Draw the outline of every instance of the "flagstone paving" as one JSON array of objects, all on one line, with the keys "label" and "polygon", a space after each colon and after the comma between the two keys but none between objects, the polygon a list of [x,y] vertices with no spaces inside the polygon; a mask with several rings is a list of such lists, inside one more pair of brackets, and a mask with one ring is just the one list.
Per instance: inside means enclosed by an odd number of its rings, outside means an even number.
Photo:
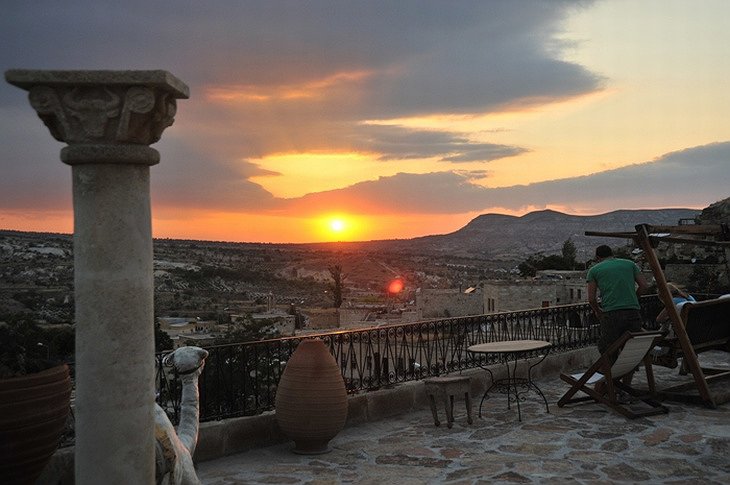
[{"label": "flagstone paving", "polygon": [[[691,404],[667,403],[669,414],[629,420],[597,404],[582,404],[560,409],[555,403],[568,387],[556,377],[538,380],[550,403],[550,414],[540,400],[529,397],[522,407],[522,422],[518,422],[516,409],[507,410],[505,396],[496,395],[485,401],[482,419],[476,417],[472,425],[467,424],[463,402],[455,404],[455,422],[451,430],[445,426],[435,427],[429,410],[425,408],[404,415],[346,428],[332,442],[332,452],[317,456],[293,455],[291,443],[259,449],[199,464],[198,475],[203,483],[209,485],[240,484],[399,484],[569,484],[656,483],[679,484],[730,484],[730,402],[713,409]],[[481,396],[477,395],[472,403],[477,410]]]}]

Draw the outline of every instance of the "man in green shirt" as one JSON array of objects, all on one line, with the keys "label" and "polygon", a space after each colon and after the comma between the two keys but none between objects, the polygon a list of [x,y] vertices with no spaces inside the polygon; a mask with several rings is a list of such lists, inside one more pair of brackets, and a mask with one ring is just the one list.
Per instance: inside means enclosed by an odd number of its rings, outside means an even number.
[{"label": "man in green shirt", "polygon": [[[640,332],[642,325],[638,296],[649,288],[637,265],[632,261],[625,259],[615,258],[610,247],[602,244],[595,250],[597,264],[591,267],[587,274],[587,288],[589,302],[601,325],[601,335],[597,347],[602,354],[607,348],[627,331]],[[599,292],[601,299],[600,305],[598,301]]]}]

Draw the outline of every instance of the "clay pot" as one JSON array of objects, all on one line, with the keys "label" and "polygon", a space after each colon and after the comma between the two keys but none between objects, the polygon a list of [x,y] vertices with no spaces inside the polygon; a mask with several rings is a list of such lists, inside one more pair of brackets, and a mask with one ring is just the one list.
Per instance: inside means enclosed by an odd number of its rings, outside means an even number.
[{"label": "clay pot", "polygon": [[68,416],[72,386],[67,365],[63,364],[47,370],[28,375],[0,380],[0,480],[4,484],[33,484],[58,446]]},{"label": "clay pot", "polygon": [[343,428],[347,417],[348,402],[346,390],[339,366],[323,342],[315,338],[301,341],[287,364],[278,385],[275,402],[276,419],[281,431],[296,443],[293,452],[301,454],[320,454],[330,451],[328,444]]}]

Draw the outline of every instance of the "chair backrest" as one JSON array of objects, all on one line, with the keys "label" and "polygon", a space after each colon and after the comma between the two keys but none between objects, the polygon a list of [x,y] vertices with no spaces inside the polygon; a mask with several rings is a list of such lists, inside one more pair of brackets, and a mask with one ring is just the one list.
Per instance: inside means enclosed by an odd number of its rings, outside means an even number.
[{"label": "chair backrest", "polygon": [[721,298],[694,303],[689,303],[684,304],[681,310],[681,317],[685,324],[685,328],[688,336],[693,345],[697,345],[715,341],[730,340],[730,298],[722,297]]},{"label": "chair backrest", "polygon": [[653,343],[658,334],[650,334],[648,335],[635,335],[627,339],[621,351],[617,356],[616,360],[611,368],[611,375],[613,379],[620,378],[634,370],[642,361],[651,348]]}]

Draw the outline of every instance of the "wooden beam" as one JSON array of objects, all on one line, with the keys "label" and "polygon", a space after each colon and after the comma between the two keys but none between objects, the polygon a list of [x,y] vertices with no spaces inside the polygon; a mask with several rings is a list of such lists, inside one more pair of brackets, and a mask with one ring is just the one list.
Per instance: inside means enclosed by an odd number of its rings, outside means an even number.
[{"label": "wooden beam", "polygon": [[664,304],[673,326],[677,338],[681,346],[686,364],[691,371],[700,396],[710,407],[715,408],[716,404],[710,392],[709,387],[695,352],[676,307],[673,303],[672,296],[662,269],[650,240],[649,231],[649,225],[636,225],[637,240],[643,250],[654,275],[661,300]]},{"label": "wooden beam", "polygon": [[[722,241],[676,237],[670,236],[672,228],[684,226],[646,226],[650,240],[655,244],[660,242],[720,247],[725,248],[730,248],[730,241]],[[585,231],[584,235],[588,236],[607,237],[630,239],[636,240],[637,236],[637,232],[612,232],[590,231]],[[719,236],[719,233],[711,233],[694,233],[698,235],[711,236],[709,235]],[[667,235],[658,235],[656,234],[669,234]]]},{"label": "wooden beam", "polygon": [[726,247],[730,248],[730,241],[723,241],[705,240],[685,238],[666,236],[649,236],[652,238],[657,240],[661,242],[671,243],[686,244],[707,246],[722,247]]},{"label": "wooden beam", "polygon": [[691,234],[709,236],[721,236],[723,233],[721,225],[676,225],[672,226],[662,225],[649,225],[647,230],[651,233]]},{"label": "wooden beam", "polygon": [[606,232],[590,231],[586,231],[584,234],[587,236],[610,237],[632,239],[636,237],[636,232]]}]

